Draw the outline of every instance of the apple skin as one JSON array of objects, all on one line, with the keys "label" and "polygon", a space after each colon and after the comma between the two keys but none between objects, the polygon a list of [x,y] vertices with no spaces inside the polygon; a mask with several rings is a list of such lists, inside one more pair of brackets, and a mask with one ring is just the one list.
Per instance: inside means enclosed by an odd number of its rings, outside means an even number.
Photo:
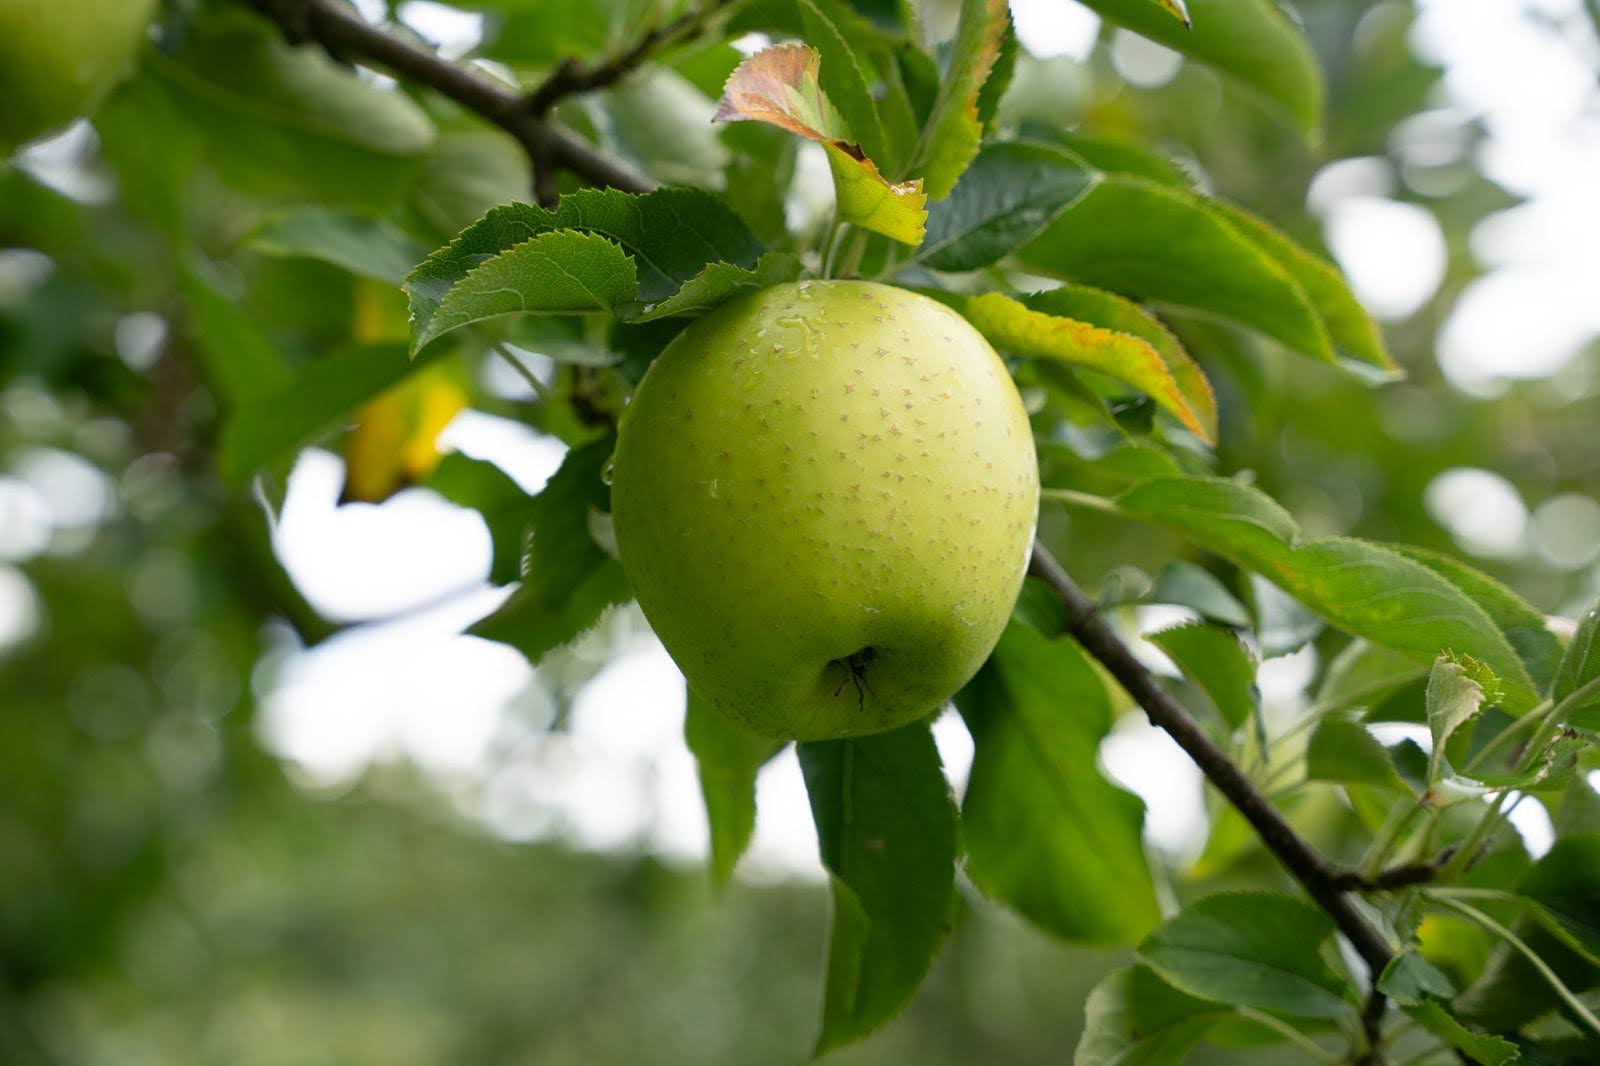
[{"label": "apple skin", "polygon": [[695,692],[729,717],[762,735],[807,741],[868,734],[900,727],[937,709],[973,675],[1000,638],[1026,570],[1038,516],[1038,469],[1027,415],[1005,366],[982,336],[951,308],[904,289],[860,281],[810,281],[777,286],[727,303],[685,329],[652,364],[622,417],[612,476],[613,525],[621,560],[645,615]]},{"label": "apple skin", "polygon": [[73,120],[92,111],[129,70],[155,9],[155,0],[0,0],[0,158],[9,155],[15,148],[61,129]]}]

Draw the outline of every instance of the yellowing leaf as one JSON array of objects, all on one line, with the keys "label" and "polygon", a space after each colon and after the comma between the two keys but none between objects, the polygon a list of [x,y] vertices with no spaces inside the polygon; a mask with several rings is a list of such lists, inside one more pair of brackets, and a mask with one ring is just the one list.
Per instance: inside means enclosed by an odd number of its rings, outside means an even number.
[{"label": "yellowing leaf", "polygon": [[728,79],[714,121],[758,121],[768,123],[824,145],[834,177],[840,219],[910,245],[921,243],[928,213],[921,179],[898,184],[889,182],[851,137],[849,128],[820,86],[820,53],[806,45],[788,44],[766,49],[743,61]]},{"label": "yellowing leaf", "polygon": [[1213,442],[1212,434],[1185,397],[1161,355],[1149,342],[1131,334],[1099,327],[1074,319],[1031,310],[1019,301],[999,293],[987,293],[967,299],[963,309],[968,320],[995,345],[1029,357],[1053,359],[1102,372],[1141,390],[1208,444]]},{"label": "yellowing leaf", "polygon": [[977,153],[984,128],[977,107],[979,94],[997,59],[1009,20],[1008,0],[963,0],[949,69],[944,78],[927,125],[919,161],[929,197],[938,201],[947,196]]},{"label": "yellowing leaf", "polygon": [[438,436],[468,403],[468,395],[459,378],[459,371],[449,363],[434,363],[421,368],[359,409],[343,447],[347,468],[344,499],[378,503],[405,486],[426,478],[439,464]]}]

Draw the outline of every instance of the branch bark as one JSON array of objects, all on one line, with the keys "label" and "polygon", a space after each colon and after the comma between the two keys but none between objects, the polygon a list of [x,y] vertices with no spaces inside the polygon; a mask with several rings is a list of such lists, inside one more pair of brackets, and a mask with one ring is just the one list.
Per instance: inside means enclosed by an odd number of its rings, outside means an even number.
[{"label": "branch bark", "polygon": [[705,22],[730,0],[707,0],[700,5],[667,22],[659,24],[644,32],[634,44],[608,59],[594,64],[587,64],[576,58],[568,58],[559,63],[526,99],[526,106],[535,116],[544,117],[558,103],[568,96],[609,87],[627,76],[662,46],[697,33]]},{"label": "branch bark", "polygon": [[[639,193],[657,188],[658,182],[602,152],[571,129],[533,112],[520,92],[470,68],[443,59],[434,52],[368,22],[352,9],[335,0],[246,0],[280,26],[292,42],[315,41],[336,55],[382,70],[437,91],[507,132],[524,148],[539,175],[547,175],[552,167],[564,168],[589,183]],[[548,175],[537,179],[548,183]]]},{"label": "branch bark", "polygon": [[1089,653],[1101,663],[1145,711],[1151,722],[1167,732],[1250,824],[1279,861],[1331,918],[1369,968],[1373,984],[1394,956],[1390,943],[1344,892],[1344,872],[1330,863],[1290,826],[1280,813],[1141,662],[1099,615],[1097,607],[1046,548],[1036,545],[1029,571],[1049,585],[1066,607],[1069,631]]}]

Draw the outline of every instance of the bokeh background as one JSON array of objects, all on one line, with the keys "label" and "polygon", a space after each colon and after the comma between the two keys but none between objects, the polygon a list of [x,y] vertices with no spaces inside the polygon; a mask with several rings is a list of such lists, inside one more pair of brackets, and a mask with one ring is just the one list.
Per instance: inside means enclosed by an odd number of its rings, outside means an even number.
[{"label": "bokeh background", "polygon": [[[261,503],[225,488],[215,469],[217,403],[193,374],[171,222],[198,227],[260,321],[313,321],[282,344],[310,355],[350,323],[351,279],[327,266],[239,252],[240,220],[279,195],[238,177],[274,164],[181,109],[160,129],[130,130],[129,116],[160,75],[144,71],[100,115],[0,168],[0,1064],[762,1064],[803,1060],[818,1016],[826,902],[803,785],[791,753],[762,772],[756,838],[732,887],[716,894],[703,868],[708,836],[692,759],[682,743],[683,681],[635,611],[623,610],[534,670],[512,650],[460,634],[509,592],[490,583],[491,542],[482,520],[423,484],[375,504],[339,503],[346,473],[336,450],[308,449],[297,460],[270,528]],[[1409,379],[1377,390],[1239,335],[1210,336],[1208,368],[1223,404],[1222,470],[1248,470],[1309,529],[1420,543],[1471,559],[1553,615],[1571,617],[1600,592],[1600,12],[1595,0],[1299,0],[1294,4],[1329,76],[1325,137],[1313,149],[1214,73],[1101,21],[1071,0],[1014,0],[1023,58],[1003,116],[1153,140],[1206,189],[1248,205],[1337,260],[1383,325]],[[911,1010],[881,1034],[830,1064],[1068,1062],[1088,989],[1116,958],[1051,943],[969,892],[947,951]],[[1262,854],[1217,843],[1198,773],[1161,736],[1130,714],[1101,751],[1106,768],[1148,803],[1147,833],[1175,892],[1201,891],[1271,870]],[[608,147],[663,177],[721,185],[738,165],[714,130],[692,49],[660,71],[574,105]],[[530,492],[553,473],[566,447],[540,424],[533,386],[492,362],[442,445],[494,464]],[[525,195],[527,173],[494,133],[466,128],[430,161],[414,201],[443,237],[489,203]],[[1047,507],[1041,531],[1083,581],[1134,589],[1186,549],[1165,534]],[[488,52],[536,2],[413,3],[391,13],[456,56]],[[1273,714],[1292,718],[1320,668],[1315,644],[1264,664],[1261,686]],[[626,0],[600,0],[587,21],[595,51],[625,40],[655,8]],[[802,152],[787,203],[793,219],[816,215],[821,157]],[[947,714],[935,733],[958,790],[972,750],[958,718]],[[1516,826],[1535,855],[1549,845],[1549,820],[1531,803],[1517,807]],[[1293,1061],[1236,1048],[1204,1062]],[[1131,606],[1122,621],[1148,626],[1171,611]],[[180,168],[164,137],[205,148]],[[545,379],[556,364],[531,347],[518,355]]]}]

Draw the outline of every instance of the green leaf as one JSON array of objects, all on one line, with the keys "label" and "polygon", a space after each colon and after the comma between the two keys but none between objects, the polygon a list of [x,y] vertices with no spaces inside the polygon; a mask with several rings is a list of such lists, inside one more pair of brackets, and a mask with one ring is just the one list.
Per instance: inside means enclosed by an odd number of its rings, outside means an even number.
[{"label": "green leaf", "polygon": [[1255,685],[1256,663],[1253,656],[1233,632],[1200,622],[1176,626],[1145,635],[1145,639],[1159,648],[1173,660],[1187,677],[1205,691],[1225,721],[1234,728],[1241,726],[1255,713],[1259,702],[1259,695]]},{"label": "green leaf", "polygon": [[255,471],[292,456],[299,448],[336,425],[345,416],[401,380],[412,367],[403,345],[348,346],[306,365],[290,382],[268,393],[241,404],[225,424],[218,456],[224,477],[236,485],[245,482]]},{"label": "green leaf", "polygon": [[440,303],[471,271],[498,254],[555,229],[554,213],[534,205],[514,203],[493,208],[416,266],[406,277],[405,286],[410,302],[411,327],[414,337],[429,331]]},{"label": "green leaf", "polygon": [[493,613],[470,628],[469,634],[509,644],[536,666],[547,652],[576,638],[598,621],[605,609],[627,601],[632,595],[620,564],[604,552],[590,531],[590,511],[606,511],[609,492],[600,472],[613,451],[614,439],[606,437],[570,451],[542,491],[529,503],[529,538],[522,585]]},{"label": "green leaf", "polygon": [[1385,346],[1377,325],[1350,290],[1344,276],[1334,265],[1304,249],[1266,221],[1237,206],[1221,200],[1210,200],[1209,204],[1221,217],[1250,240],[1298,283],[1316,309],[1338,354],[1346,358],[1371,365],[1397,377],[1402,375]]},{"label": "green leaf", "polygon": [[1214,66],[1249,86],[1259,97],[1283,110],[1301,130],[1315,137],[1322,124],[1323,90],[1320,70],[1315,55],[1304,37],[1271,0],[1186,0],[1192,28],[1173,18],[1167,5],[1149,0],[1085,0],[1087,6],[1109,19],[1170,48]]},{"label": "green leaf", "polygon": [[743,221],[714,193],[691,187],[669,187],[639,196],[612,189],[581,189],[563,196],[554,213],[554,226],[602,235],[619,244],[637,263],[639,301],[656,302],[673,294],[710,264],[725,262],[752,269],[763,249]]},{"label": "green leaf", "polygon": [[1209,571],[1195,564],[1179,560],[1167,564],[1157,575],[1152,590],[1146,598],[1149,602],[1182,606],[1194,610],[1206,619],[1235,628],[1248,628],[1252,622],[1249,612],[1223,583]]},{"label": "green leaf", "polygon": [[293,48],[267,22],[232,10],[215,17],[191,20],[176,52],[148,48],[144,54],[145,68],[167,87],[172,104],[205,136],[205,160],[237,187],[272,196],[290,195],[318,202],[380,203],[403,194],[435,136],[432,120],[405,92],[372,84],[310,45]]},{"label": "green leaf", "polygon": [[341,209],[309,207],[282,213],[266,221],[249,236],[248,243],[254,248],[274,255],[307,257],[330,263],[354,274],[395,285],[401,285],[410,271],[425,257],[426,251],[403,231],[389,222]]},{"label": "green leaf", "polygon": [[1074,156],[1048,145],[1026,142],[1004,142],[988,145],[980,151],[948,197],[930,206],[925,238],[916,256],[936,271],[972,271],[997,261],[1038,235],[1062,209],[1084,195],[1098,178],[1096,172]]},{"label": "green leaf", "polygon": [[550,66],[570,56],[589,56],[601,54],[614,42],[611,38],[623,6],[608,0],[540,0],[536,5],[520,0],[479,0],[469,6],[486,12],[483,41],[480,50],[486,56],[506,63],[534,67]]},{"label": "green leaf", "polygon": [[634,169],[677,186],[715,186],[732,155],[709,120],[714,111],[714,103],[691,82],[668,66],[646,62],[625,78],[592,97],[588,112],[596,117],[596,137],[600,151],[633,165]]},{"label": "green leaf", "polygon": [[1107,173],[1124,174],[1145,178],[1157,183],[1192,190],[1195,184],[1182,168],[1165,156],[1131,141],[1087,134],[1081,131],[1049,129],[1045,135],[1053,142],[1059,143],[1096,168]]},{"label": "green leaf", "polygon": [[1549,851],[1523,875],[1518,887],[1520,893],[1538,903],[1556,924],[1578,943],[1591,958],[1600,958],[1600,831],[1570,835],[1557,840]]},{"label": "green leaf", "polygon": [[1525,665],[1529,674],[1539,689],[1545,690],[1555,677],[1563,652],[1561,641],[1549,628],[1544,615],[1503,584],[1453,556],[1412,545],[1396,545],[1394,549],[1435,571],[1455,585],[1482,607],[1500,629]]},{"label": "green leaf", "polygon": [[1185,402],[1205,431],[1203,438],[1214,441],[1217,433],[1217,405],[1215,395],[1204,373],[1178,340],[1156,317],[1135,303],[1113,293],[1083,285],[1069,284],[1038,294],[1025,301],[1032,309],[1079,320],[1104,328],[1137,336],[1149,343],[1161,357]]},{"label": "green leaf", "polygon": [[818,74],[821,88],[834,103],[847,126],[850,139],[856,142],[867,156],[893,169],[893,162],[888,150],[888,138],[871,90],[867,64],[854,50],[834,23],[813,0],[796,0],[804,30],[804,40],[818,51],[820,58]]},{"label": "green leaf", "polygon": [[1360,722],[1330,715],[1317,725],[1307,745],[1306,756],[1307,777],[1312,780],[1334,781],[1349,784],[1366,784],[1407,792],[1411,791],[1396,769],[1387,750]]},{"label": "green leaf", "polygon": [[1123,512],[1174,528],[1213,551],[1261,573],[1325,619],[1345,631],[1430,661],[1445,650],[1477,659],[1502,680],[1507,713],[1521,714],[1539,701],[1521,661],[1485,611],[1440,575],[1392,550],[1365,541],[1331,537],[1297,544],[1297,528],[1291,517],[1266,496],[1234,481],[1205,478],[1147,480],[1117,498]]},{"label": "green leaf", "polygon": [[1146,934],[1160,918],[1142,839],[1143,804],[1102,777],[1094,764],[1099,743],[1111,726],[1112,713],[1104,685],[1078,646],[1067,639],[1049,640],[1024,622],[1010,623],[989,662],[956,700],[975,742],[975,757],[962,809],[968,875],[984,893],[1007,904],[1043,930],[1069,940],[1102,944],[1131,943]]},{"label": "green leaf", "polygon": [[991,292],[967,298],[961,308],[967,320],[996,347],[1018,354],[1098,371],[1141,390],[1203,440],[1211,440],[1198,414],[1192,409],[1160,354],[1143,338],[1041,311],[1003,294]]},{"label": "green leaf", "polygon": [[607,312],[636,295],[637,281],[634,261],[616,244],[602,236],[570,230],[556,230],[539,235],[475,267],[445,294],[420,330],[414,327],[413,351],[419,351],[438,338],[457,329],[501,317],[533,313],[564,314]]},{"label": "green leaf", "polygon": [[691,691],[688,695],[685,724],[685,739],[697,762],[700,783],[710,828],[711,866],[714,882],[725,885],[748,844],[755,825],[756,811],[755,788],[759,769],[783,747],[781,743],[753,734],[711,707]]},{"label": "green leaf", "polygon": [[[1565,700],[1581,687],[1600,677],[1600,600],[1589,607],[1580,621],[1561,661],[1555,677],[1552,696],[1557,701]],[[1596,692],[1579,705],[1568,709],[1568,721],[1591,730],[1600,729],[1600,692]]]},{"label": "green leaf", "polygon": [[1466,1053],[1471,1060],[1485,1066],[1501,1066],[1518,1060],[1521,1054],[1516,1045],[1499,1036],[1482,1034],[1470,1030],[1460,1022],[1440,1003],[1434,1000],[1429,1000],[1416,1006],[1405,1008],[1405,1012],[1431,1033],[1443,1040],[1450,1046]]},{"label": "green leaf", "polygon": [[1446,744],[1454,732],[1479,714],[1485,705],[1485,689],[1462,665],[1442,655],[1435,663],[1430,673],[1426,690],[1426,716],[1433,742],[1428,774],[1429,784],[1437,780],[1445,755]]},{"label": "green leaf", "polygon": [[1197,194],[1126,175],[1108,175],[1062,213],[1036,238],[1018,251],[1019,262],[1030,271],[1107,289],[1129,297],[1218,316],[1245,325],[1313,358],[1333,362],[1335,357],[1326,329],[1305,291],[1283,268],[1213,210],[1210,202]]},{"label": "green leaf", "polygon": [[1251,892],[1230,892],[1207,896],[1190,904],[1148,936],[1138,949],[1139,958],[1182,992],[1217,1002],[1306,1018],[1337,1018],[1350,1010],[1351,989],[1323,960],[1320,949],[1333,932],[1332,920],[1311,904],[1285,895]]},{"label": "green leaf", "polygon": [[1112,971],[1095,986],[1084,1006],[1084,1027],[1073,1060],[1074,1066],[1177,1066],[1216,1023],[1233,1012],[1220,1005],[1179,992],[1146,967],[1137,965]]},{"label": "green leaf", "polygon": [[512,479],[493,463],[457,452],[445,455],[423,484],[453,503],[473,509],[481,515],[491,536],[492,556],[489,580],[497,586],[516,582],[521,573],[525,535],[533,510],[533,499]]},{"label": "green leaf", "polygon": [[1328,710],[1373,706],[1398,690],[1424,676],[1428,668],[1413,656],[1363,639],[1357,639],[1350,642],[1331,662],[1317,691],[1316,704]]},{"label": "green leaf", "polygon": [[1008,0],[961,0],[960,14],[947,68],[924,132],[923,149],[914,172],[924,177],[926,194],[935,202],[947,197],[978,151],[984,126],[978,109],[979,94],[998,58],[1009,20]]},{"label": "green leaf", "polygon": [[1407,950],[1395,956],[1384,969],[1377,983],[1378,989],[1399,1005],[1404,1007],[1420,1005],[1430,998],[1448,1000],[1454,997],[1456,990],[1447,976],[1415,951]]},{"label": "green leaf", "polygon": [[935,746],[926,725],[919,723],[888,733],[857,739],[800,744],[799,755],[818,832],[822,861],[830,873],[834,903],[818,1054],[867,1035],[899,1011],[912,997],[946,936],[955,899],[956,816]]},{"label": "green leaf", "polygon": [[787,252],[770,252],[763,255],[751,269],[726,262],[711,263],[674,293],[659,303],[642,305],[638,312],[623,314],[628,321],[647,322],[669,317],[700,315],[738,295],[797,279],[804,271],[798,256]]},{"label": "green leaf", "polygon": [[189,320],[207,382],[225,406],[236,408],[285,386],[293,376],[293,371],[259,325],[236,302],[220,292],[195,269],[184,269],[179,279],[189,312]]}]

